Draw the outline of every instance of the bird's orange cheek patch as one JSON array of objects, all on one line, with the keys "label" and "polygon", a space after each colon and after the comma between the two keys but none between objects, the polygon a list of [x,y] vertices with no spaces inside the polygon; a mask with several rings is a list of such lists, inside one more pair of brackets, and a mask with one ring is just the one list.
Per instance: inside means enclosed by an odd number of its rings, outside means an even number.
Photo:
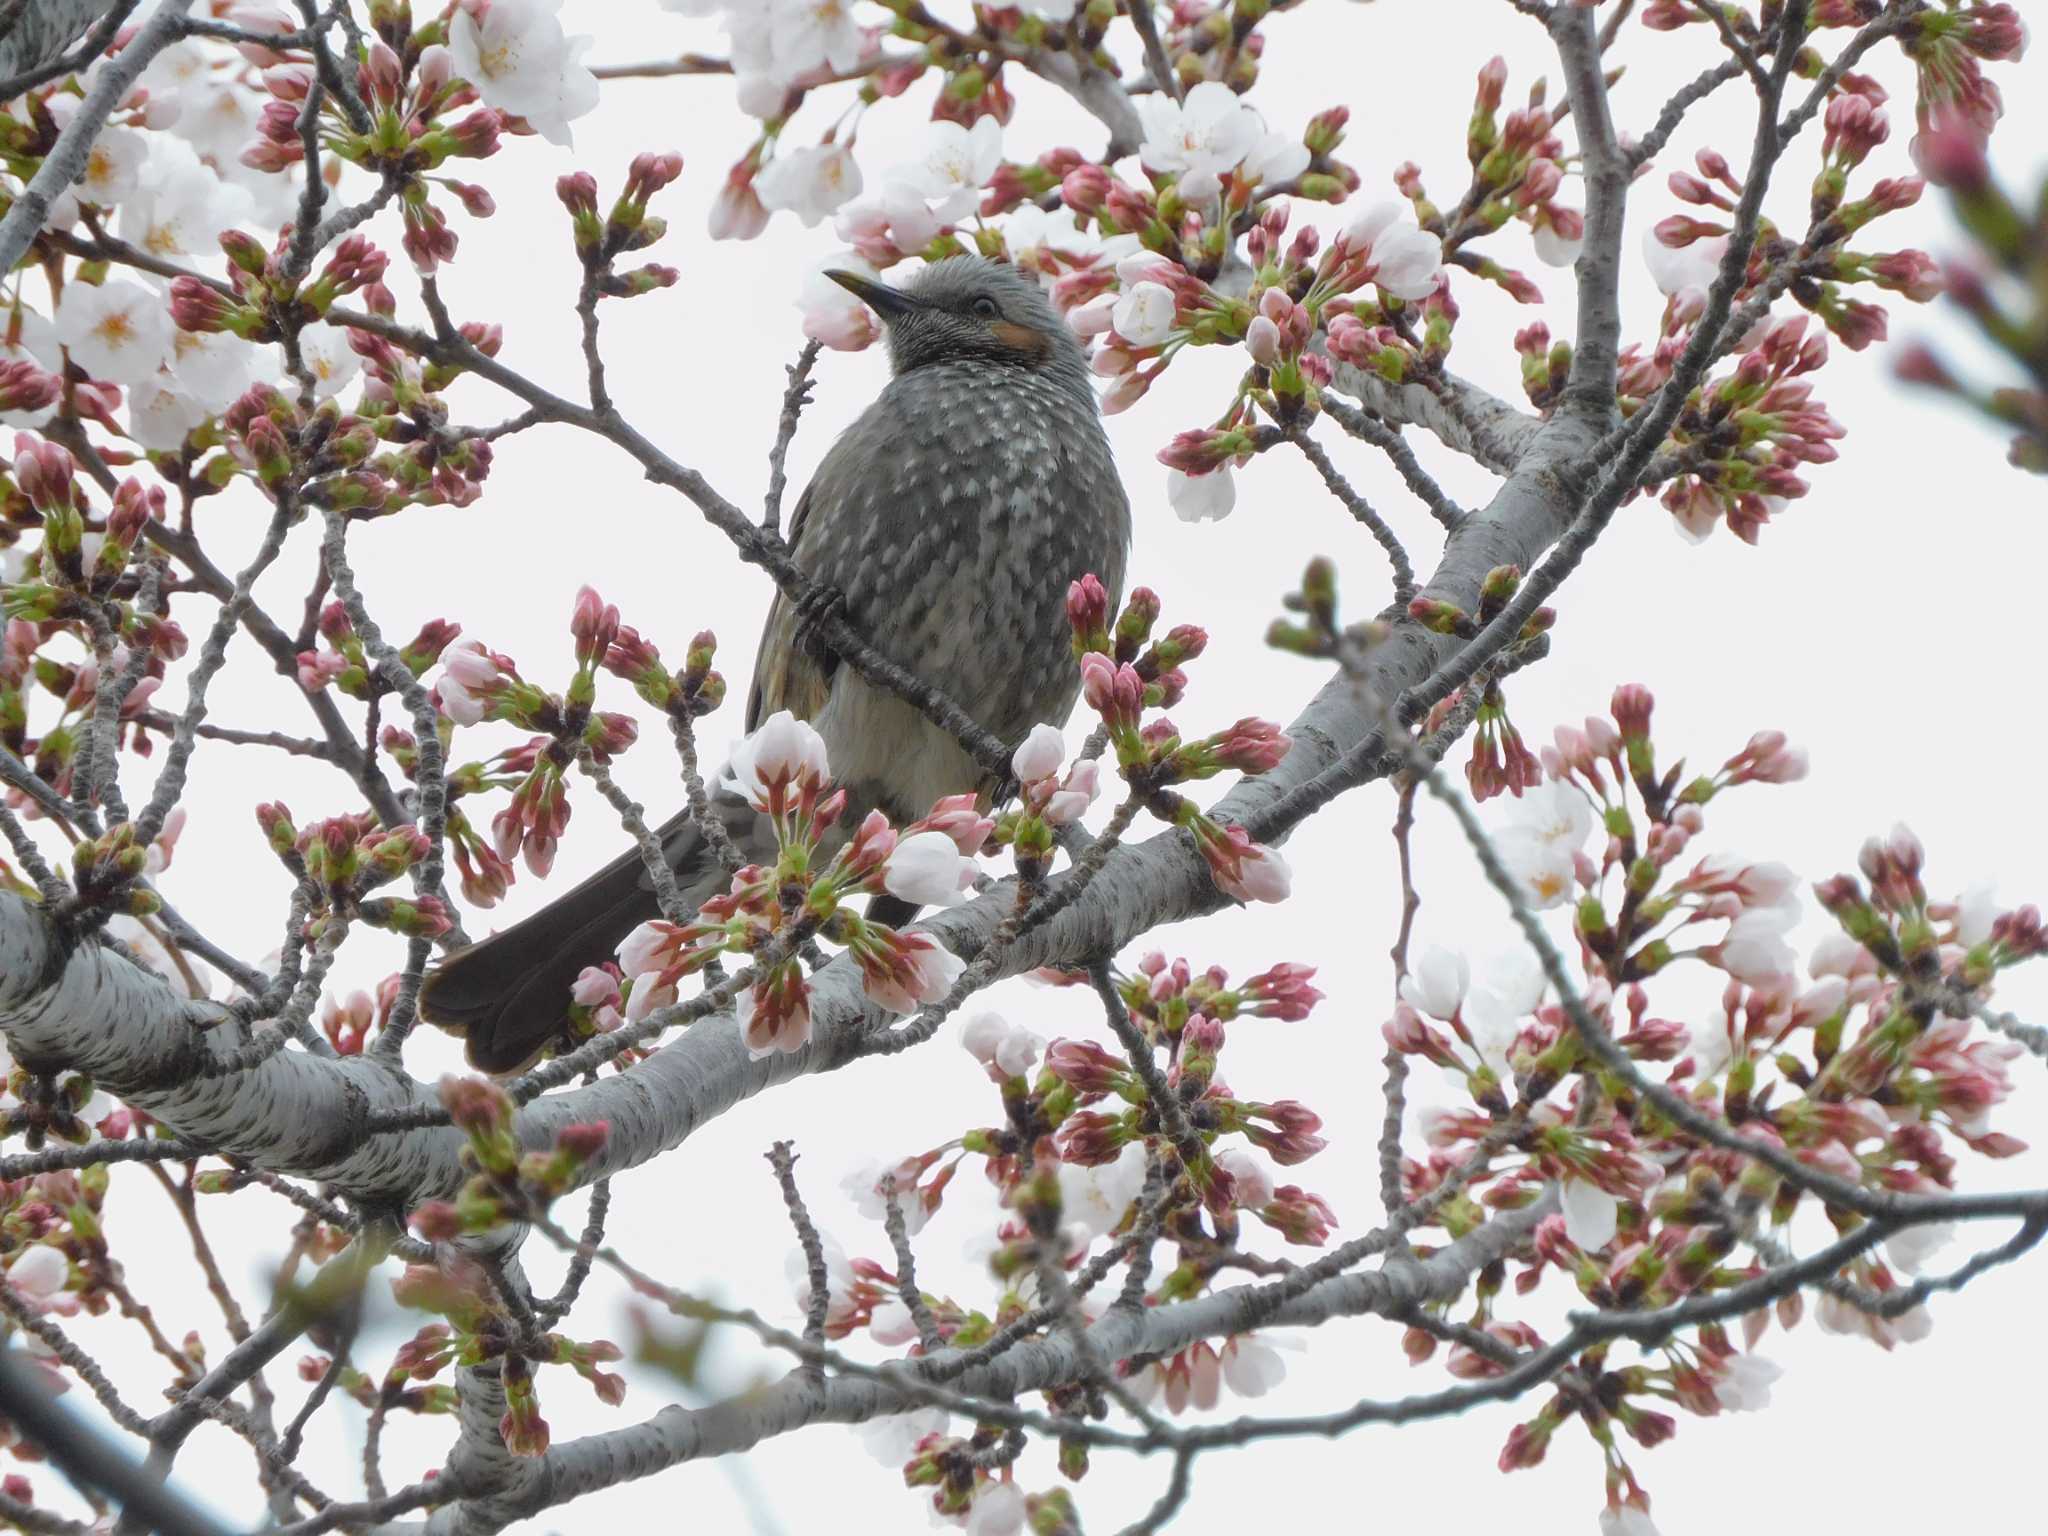
[{"label": "bird's orange cheek patch", "polygon": [[992,324],[991,332],[1001,344],[1035,361],[1043,361],[1050,354],[1050,343],[1043,334],[1028,327],[1011,322],[1004,321]]}]

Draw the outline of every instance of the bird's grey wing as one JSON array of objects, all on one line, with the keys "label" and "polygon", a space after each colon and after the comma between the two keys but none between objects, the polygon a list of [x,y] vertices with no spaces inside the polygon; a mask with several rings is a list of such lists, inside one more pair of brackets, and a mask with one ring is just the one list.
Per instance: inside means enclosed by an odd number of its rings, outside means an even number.
[{"label": "bird's grey wing", "polygon": [[[797,616],[795,607],[779,589],[773,600],[765,622],[748,699],[745,730],[752,732],[769,716],[785,708],[799,719],[810,720],[823,707],[829,691],[829,673],[797,640]],[[801,564],[804,538],[818,481],[814,479],[800,495],[790,526],[790,543]]]}]

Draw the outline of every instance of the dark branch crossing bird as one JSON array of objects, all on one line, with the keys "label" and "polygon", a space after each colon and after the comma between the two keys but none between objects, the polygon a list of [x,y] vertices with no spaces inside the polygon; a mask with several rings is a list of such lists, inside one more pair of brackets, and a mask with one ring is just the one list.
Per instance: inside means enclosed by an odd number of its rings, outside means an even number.
[{"label": "dark branch crossing bird", "polygon": [[[1068,584],[1090,572],[1119,600],[1131,522],[1080,343],[1033,278],[1007,265],[962,255],[927,265],[902,290],[843,272],[830,274],[879,313],[886,326],[894,376],[882,393],[834,443],[796,506],[790,534],[795,562],[822,595],[807,614],[778,593],[766,620],[744,722],[750,732],[781,709],[812,723],[825,741],[834,778],[850,792],[846,826],[878,807],[900,824],[925,815],[939,798],[974,790],[989,799],[1000,787],[953,736],[903,699],[873,686],[812,638],[821,610],[836,611],[881,653],[954,701],[998,740],[1016,743],[1038,722],[1064,723],[1080,689],[1063,606]],[[522,1068],[558,1038],[566,1022],[569,990],[581,969],[609,958],[634,926],[659,914],[651,882],[636,847],[538,912],[447,959],[427,980],[421,1007],[427,1020],[464,1036],[472,1065],[499,1074]],[[663,849],[691,908],[725,887],[727,876],[684,809],[659,829]],[[711,807],[749,859],[774,858],[773,831],[736,793],[715,793]],[[897,922],[912,915],[898,903],[870,915]]]}]

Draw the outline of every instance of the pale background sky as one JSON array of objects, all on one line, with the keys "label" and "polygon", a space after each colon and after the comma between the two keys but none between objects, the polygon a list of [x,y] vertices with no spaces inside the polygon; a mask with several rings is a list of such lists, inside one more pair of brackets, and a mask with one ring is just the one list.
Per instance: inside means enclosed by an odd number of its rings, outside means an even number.
[{"label": "pale background sky", "polygon": [[[1780,726],[1813,753],[1809,780],[1717,801],[1701,846],[1785,861],[1813,880],[1851,866],[1861,838],[1903,817],[1925,838],[1937,892],[1991,878],[2011,901],[2047,897],[2036,796],[2039,727],[2029,712],[2045,532],[2042,484],[2006,468],[1999,436],[1894,384],[1879,351],[1832,362],[1817,391],[1850,430],[1839,462],[1750,549],[1724,534],[1693,549],[1653,503],[1627,507],[1561,596],[1552,657],[1509,688],[1514,717],[1533,742],[1637,680],[1656,690],[1659,754],[1715,764],[1757,729]],[[793,295],[837,242],[782,215],[757,243],[710,245],[699,236],[710,198],[750,136],[720,78],[613,82],[567,153],[527,139],[479,169],[501,209],[487,226],[453,215],[465,246],[443,283],[456,317],[503,322],[506,361],[567,394],[578,388],[571,248],[553,177],[589,167],[609,198],[634,151],[679,147],[688,168],[662,201],[678,288],[606,309],[611,386],[628,417],[743,507],[758,505],[784,367],[802,342]],[[1806,1326],[1760,1347],[1787,1370],[1766,1413],[1682,1422],[1675,1442],[1631,1457],[1667,1536],[1814,1520],[1872,1535],[2023,1528],[2034,1519],[2040,1258],[1933,1302],[1933,1337],[1892,1354]],[[724,539],[605,444],[550,430],[504,441],[482,502],[359,528],[352,558],[387,633],[444,615],[551,687],[567,676],[569,605],[585,580],[673,655],[702,626],[717,630],[733,698],[703,729],[712,752],[736,734],[769,581],[735,562]],[[929,1147],[994,1116],[994,1093],[948,1027],[928,1049],[795,1084],[703,1128],[682,1151],[617,1182],[610,1235],[632,1259],[673,1283],[795,1320],[782,1275],[791,1238],[761,1152],[793,1134],[814,1215],[854,1253],[888,1252],[838,1187],[853,1166]],[[1298,878],[1292,902],[1190,923],[1151,942],[1242,976],[1285,958],[1318,964],[1328,999],[1307,1023],[1235,1026],[1227,1074],[1247,1094],[1302,1097],[1330,1122],[1331,1150],[1291,1175],[1333,1200],[1347,1236],[1370,1229],[1395,888],[1387,789],[1350,794],[1287,848]],[[1260,634],[1311,554],[1336,558],[1353,616],[1385,600],[1382,556],[1293,456],[1252,465],[1227,522],[1188,528],[1168,508],[1155,448],[1226,401],[1241,357],[1192,353],[1112,428],[1137,518],[1131,577],[1163,594],[1166,622],[1202,622],[1214,636],[1175,719],[1197,732],[1252,712],[1288,720],[1324,679],[1320,667],[1265,651]],[[1568,1426],[1540,1469],[1504,1477],[1492,1468],[1503,1438],[1542,1398],[1446,1422],[1203,1459],[1177,1530],[1203,1536],[1281,1513],[1325,1529],[1364,1509],[1389,1529],[1590,1531],[1602,1498],[1599,1452]],[[1496,51],[1510,61],[1509,104],[1555,64],[1540,29],[1501,4],[1317,4],[1267,23],[1269,76],[1252,98],[1276,129],[1344,101],[1364,198],[1390,194],[1390,168],[1414,158],[1441,204],[1460,193],[1473,74]],[[574,1532],[683,1518],[700,1532],[923,1529],[921,1500],[837,1427],[773,1441],[746,1459],[747,1500],[717,1467],[693,1466],[595,1496],[525,1528]],[[284,798],[304,819],[348,806],[318,764],[203,748],[168,895],[206,931],[250,956],[272,947],[285,886],[249,815],[255,799]],[[1393,1326],[1371,1320],[1323,1329],[1261,1409],[1309,1413],[1442,1385],[1441,1366],[1407,1367]],[[197,1324],[217,1359],[226,1341],[150,1179],[119,1170],[109,1228],[134,1282],[175,1334]],[[1462,947],[1480,961],[1508,945],[1507,925],[1445,815],[1428,807],[1417,831],[1422,943]],[[1709,142],[1740,164],[1749,140],[1743,99],[1733,88],[1689,120],[1640,192],[1628,235],[1628,335],[1647,337],[1661,302],[1640,261],[1642,230],[1675,207],[1660,179]],[[722,41],[639,0],[567,0],[565,23],[600,35],[591,62],[636,62]],[[1710,52],[1701,29],[1660,36],[1630,25],[1614,111],[1638,132]],[[987,1302],[970,1245],[990,1227],[984,1187],[971,1168],[919,1242],[925,1287]],[[825,447],[885,378],[879,352],[827,355],[791,461],[792,499]],[[1520,400],[1510,331],[1533,316],[1465,281],[1454,368]],[[253,1306],[289,1218],[258,1194],[206,1206],[219,1248]],[[606,1410],[567,1371],[546,1371],[541,1401],[558,1440],[643,1419],[671,1398],[663,1379],[637,1374],[624,1409]],[[300,731],[304,711],[246,642],[214,694],[220,723]],[[1104,1454],[1076,1493],[1088,1530],[1116,1530],[1156,1496],[1168,1469]],[[1437,530],[1380,458],[1330,434],[1332,454],[1432,567]],[[1025,78],[1005,157],[1102,142],[1095,123]],[[2031,186],[2048,126],[2034,62],[1998,71],[2012,109],[1999,144],[2005,171]],[[247,1450],[208,1428],[184,1452],[182,1484],[253,1519]],[[347,1403],[316,1420],[305,1468],[338,1497],[357,1497],[361,1412]],[[931,82],[864,119],[859,154],[871,184],[914,148]],[[1101,1033],[1088,1000],[1008,984],[987,1000],[1046,1036]],[[620,845],[606,808],[580,784],[555,890]],[[162,1372],[119,1324],[79,1327],[145,1410]],[[441,1459],[449,1424],[395,1418],[385,1445],[394,1488]],[[656,811],[676,803],[672,760],[657,730],[623,760],[618,776]],[[1873,248],[1956,246],[1938,200],[1874,227]],[[258,592],[274,613],[295,618],[316,545],[306,528]],[[2048,1131],[2040,1064],[2022,1059],[2003,1126],[2038,1142]],[[1569,274],[1541,268],[1512,229],[1494,247],[1545,287],[1552,330],[1569,334]],[[599,1278],[568,1331],[631,1342],[618,1288]],[[238,555],[260,528],[250,497],[207,503],[203,531]],[[1493,481],[1415,434],[1419,451],[1461,502],[1483,502]],[[1800,229],[1818,129],[1794,153],[1772,208]],[[2044,1182],[2043,1157],[1962,1165],[1975,1187]],[[725,1384],[783,1365],[734,1334],[714,1357]],[[1894,337],[1961,334],[1958,318],[1891,303]],[[366,936],[343,957],[348,984],[375,980],[399,958]],[[454,1044],[424,1031],[409,1056],[422,1077],[456,1065]],[[388,1320],[357,1357],[374,1372],[420,1321]],[[2002,1000],[2036,1019],[2048,1014],[2048,983],[2023,973]],[[1910,77],[1884,49],[1898,139],[1910,120]],[[847,99],[822,92],[790,132],[807,142]],[[459,406],[480,424],[517,409],[478,387]],[[1053,1483],[1051,1451],[1034,1447],[1021,1468],[1027,1489]],[[1411,1083],[1411,1105],[1452,1102],[1426,1066]],[[464,759],[515,739],[496,726],[466,734]],[[552,1286],[560,1260],[530,1244],[537,1285]],[[502,912],[529,911],[540,891],[522,880]],[[1681,979],[1655,993],[1669,1014],[1690,997]],[[1334,230],[1344,213],[1304,206],[1296,214]],[[179,617],[196,632],[211,608],[185,600]],[[391,286],[416,310],[400,262]]]}]

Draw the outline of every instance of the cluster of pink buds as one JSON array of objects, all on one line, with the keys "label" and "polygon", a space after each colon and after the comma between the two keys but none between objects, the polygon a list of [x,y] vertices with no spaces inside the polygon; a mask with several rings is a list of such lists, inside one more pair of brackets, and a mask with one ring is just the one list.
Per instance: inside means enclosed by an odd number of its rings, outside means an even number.
[{"label": "cluster of pink buds", "polygon": [[[460,365],[422,364],[384,339],[358,328],[347,332],[350,349],[361,359],[366,380],[354,414],[338,421],[335,435],[351,443],[351,474],[334,477],[335,490],[316,480],[307,490],[346,510],[354,509],[360,496],[365,511],[389,511],[405,505],[467,506],[476,500],[493,462],[492,444],[482,437],[460,437],[448,429],[449,410],[439,395],[462,371]],[[503,338],[500,326],[467,321],[458,328],[463,340],[488,357],[496,354]],[[358,442],[372,449],[380,439],[397,446],[363,463],[354,456]]]},{"label": "cluster of pink buds", "polygon": [[1112,381],[1103,397],[1102,409],[1112,415],[1128,408],[1142,398],[1179,346],[1223,339],[1230,326],[1230,305],[1183,266],[1148,252],[1122,260],[1116,268],[1120,291],[1103,294],[1071,309],[1067,318],[1078,334],[1100,338],[1090,361],[1094,374]]},{"label": "cluster of pink buds", "polygon": [[1020,872],[1029,880],[1042,879],[1050,863],[1058,828],[1077,822],[1099,795],[1100,767],[1098,760],[1084,757],[1067,766],[1064,739],[1056,727],[1043,724],[1036,726],[1012,756],[1012,772],[1018,787],[1017,804],[996,817],[992,837],[993,845],[1013,847]]},{"label": "cluster of pink buds", "polygon": [[[394,1299],[404,1306],[439,1314],[448,1321],[426,1326],[400,1349],[383,1392],[368,1395],[384,1403],[418,1394],[393,1394],[396,1383],[429,1379],[454,1362],[498,1364],[507,1406],[497,1428],[508,1451],[519,1456],[541,1456],[550,1444],[550,1426],[541,1414],[535,1373],[543,1365],[569,1366],[607,1406],[624,1401],[626,1379],[601,1368],[624,1357],[611,1341],[578,1342],[556,1333],[533,1333],[508,1314],[481,1266],[443,1243],[541,1211],[605,1145],[607,1128],[603,1123],[563,1127],[552,1150],[518,1156],[509,1103],[495,1086],[476,1079],[446,1078],[441,1085],[442,1103],[468,1138],[462,1157],[472,1175],[456,1202],[426,1202],[412,1212],[413,1228],[438,1247],[434,1264],[410,1264],[392,1286]],[[448,1411],[453,1393],[411,1402],[416,1412]]]},{"label": "cluster of pink buds", "polygon": [[308,932],[318,931],[326,913],[415,937],[436,938],[453,926],[449,912],[436,896],[370,898],[366,893],[403,876],[428,855],[431,846],[424,833],[410,823],[387,828],[368,813],[329,817],[299,830],[283,803],[273,802],[257,806],[256,817],[268,844],[318,904]]},{"label": "cluster of pink buds", "polygon": [[1669,482],[1661,499],[1688,537],[1703,538],[1721,520],[1743,541],[1754,543],[1763,525],[1789,500],[1805,495],[1808,487],[1800,472],[1802,465],[1834,461],[1843,429],[1813,397],[1812,384],[1801,377],[1819,368],[1828,358],[1825,335],[1808,333],[1806,316],[1795,315],[1775,323],[1739,361],[1732,376],[1702,386],[1674,425],[1671,440],[1682,470]]},{"label": "cluster of pink buds", "polygon": [[[1532,1291],[1552,1269],[1598,1306],[1653,1309],[1722,1290],[1758,1272],[1730,1263],[1738,1238],[1730,1200],[1752,1202],[1780,1227],[1795,1219],[1806,1192],[1765,1165],[1696,1139],[1625,1094],[1582,1037],[1576,1017],[1605,1033],[1639,1072],[1663,1063],[1663,1086],[1697,1108],[1822,1174],[1871,1190],[1936,1192],[1951,1185],[1957,1142],[1983,1156],[2009,1157],[2023,1145],[1991,1122],[2011,1090],[2007,1065],[2021,1047],[1977,1028],[1955,996],[1982,997],[2002,970],[2048,949],[2048,929],[2031,906],[2002,910],[1982,896],[1944,903],[1929,897],[1922,846],[1904,828],[1864,845],[1858,870],[1814,890],[1844,932],[1814,951],[1807,985],[1787,936],[1797,915],[1799,883],[1785,866],[1695,853],[1709,805],[1733,785],[1798,780],[1806,761],[1778,732],[1760,732],[1715,771],[1686,778],[1683,763],[1660,767],[1649,691],[1632,685],[1617,690],[1608,715],[1560,729],[1541,757],[1549,782],[1527,791],[1494,851],[1537,901],[1555,883],[1568,894],[1576,952],[1585,971],[1575,1014],[1513,978],[1474,985],[1461,958],[1432,948],[1405,979],[1386,1037],[1395,1049],[1441,1066],[1472,1102],[1420,1116],[1428,1153],[1403,1162],[1407,1195],[1444,1202],[1436,1219],[1455,1233],[1488,1208],[1515,1208],[1554,1186],[1560,1209],[1534,1229],[1535,1263],[1515,1279],[1515,1294]],[[1665,1359],[1609,1372],[1597,1347],[1579,1365],[1601,1382],[1592,1399],[1554,1402],[1510,1433],[1502,1468],[1534,1465],[1586,1400],[1602,1405],[1587,1427],[1606,1452],[1616,1508],[1645,1506],[1613,1433],[1653,1446],[1677,1431],[1669,1403],[1699,1416],[1763,1405],[1776,1367],[1736,1350],[1712,1325],[1659,1346]],[[1696,1028],[1654,1012],[1655,977],[1686,962],[1712,967],[1723,976],[1719,1006]],[[1942,1240],[1933,1228],[1854,1261],[1843,1277],[1882,1295]],[[1481,1286],[1479,1326],[1520,1353],[1543,1343],[1528,1325],[1493,1315],[1500,1284]],[[1924,1331],[1924,1318],[1872,1319],[1843,1306],[1831,1324],[1891,1344]],[[1503,1369],[1482,1351],[1457,1349],[1450,1369],[1477,1380]],[[1491,1142],[1486,1174],[1453,1193],[1482,1142]],[[1435,1342],[1419,1329],[1409,1336],[1411,1359],[1428,1359]],[[1753,1348],[1768,1318],[1759,1312],[1744,1321]]]},{"label": "cluster of pink buds", "polygon": [[1154,641],[1152,634],[1161,608],[1156,594],[1143,587],[1133,590],[1113,630],[1109,627],[1107,594],[1092,574],[1072,584],[1066,602],[1087,705],[1099,715],[1125,782],[1155,816],[1191,830],[1221,889],[1240,900],[1284,900],[1290,882],[1286,864],[1275,851],[1251,841],[1242,828],[1219,824],[1169,786],[1210,777],[1228,769],[1252,774],[1269,771],[1283,759],[1292,743],[1275,725],[1252,719],[1188,743],[1168,718],[1144,719],[1147,709],[1170,707],[1181,699],[1187,682],[1181,667],[1206,648],[1207,633],[1195,625],[1180,626]]},{"label": "cluster of pink buds", "polygon": [[641,698],[679,719],[696,719],[716,708],[726,694],[725,678],[712,668],[717,641],[712,631],[700,631],[689,643],[682,672],[673,674],[663,663],[657,648],[630,626],[619,625],[602,660],[605,669],[631,683]]},{"label": "cluster of pink buds", "polygon": [[[372,40],[357,66],[356,85],[371,122],[360,132],[329,95],[321,101],[322,139],[333,155],[398,182],[405,251],[421,273],[431,273],[454,256],[459,241],[430,194],[430,186],[441,185],[474,217],[489,217],[496,204],[486,189],[434,173],[450,159],[484,159],[496,153],[502,133],[515,124],[499,111],[476,104],[478,94],[468,82],[455,78],[453,57],[442,39],[446,30],[437,24],[415,37],[400,37],[396,48],[381,37]],[[316,79],[310,63],[286,62],[264,70],[262,80],[271,97],[259,119],[259,138],[242,154],[243,163],[263,171],[286,171],[304,157],[300,123]],[[452,115],[466,105],[475,108],[458,118]]]},{"label": "cluster of pink buds", "polygon": [[220,245],[229,259],[229,290],[191,274],[174,278],[170,290],[170,313],[181,330],[201,334],[227,332],[248,341],[271,341],[325,315],[340,298],[360,293],[372,312],[389,314],[396,302],[382,282],[389,262],[383,252],[358,233],[344,237],[331,250],[319,273],[309,281],[288,262],[289,240],[283,236],[271,251],[246,233],[233,229],[220,235]]},{"label": "cluster of pink buds", "polygon": [[[488,762],[471,762],[446,770],[448,810],[445,831],[448,849],[456,863],[465,899],[482,908],[493,907],[516,879],[514,867],[498,855],[490,840],[478,831],[458,801],[494,789],[513,789],[529,775],[541,751],[549,744],[546,737],[534,737],[522,745],[498,754]],[[382,749],[409,779],[418,779],[418,745],[410,733],[388,724],[379,737]]]},{"label": "cluster of pink buds", "polygon": [[927,934],[899,930],[857,914],[850,903],[857,896],[885,893],[915,905],[950,905],[965,899],[975,872],[972,857],[987,841],[995,824],[976,809],[974,795],[952,796],[936,804],[930,816],[899,830],[876,810],[842,839],[838,830],[848,795],[833,783],[822,739],[810,725],[781,710],[741,743],[727,769],[732,785],[773,823],[780,851],[774,866],[750,865],[735,873],[728,891],[704,903],[695,919],[683,925],[657,920],[637,928],[620,950],[620,968],[630,980],[624,1018],[637,1024],[676,999],[678,983],[724,952],[753,956],[754,980],[735,1000],[743,1035],[756,1054],[800,1049],[810,1037],[810,989],[794,950],[814,935],[841,945],[855,958],[867,997],[884,1007],[908,1014],[947,997],[964,964]]},{"label": "cluster of pink buds", "polygon": [[2004,113],[2000,89],[1983,75],[1982,62],[2015,62],[2024,54],[2028,31],[2016,7],[2007,3],[1972,3],[1958,7],[1931,9],[1915,16],[1901,38],[1902,47],[1918,68],[1916,120],[1923,136],[1933,131],[1965,132],[1982,144]]},{"label": "cluster of pink buds", "polygon": [[383,980],[374,993],[357,988],[341,1000],[330,996],[323,1000],[320,1022],[321,1029],[339,1056],[360,1055],[372,1033],[388,1025],[399,994],[401,977],[394,973]]},{"label": "cluster of pink buds", "polygon": [[[1473,170],[1473,187],[1466,195],[1464,223],[1473,232],[1496,229],[1513,219],[1525,223],[1533,233],[1538,254],[1550,266],[1570,266],[1584,237],[1583,213],[1558,203],[1557,196],[1563,186],[1566,154],[1556,128],[1558,113],[1547,105],[1544,84],[1540,79],[1530,93],[1527,105],[1510,111],[1503,122],[1498,115],[1509,75],[1504,59],[1495,57],[1480,71],[1466,150]],[[1425,228],[1437,228],[1440,217],[1421,195],[1418,176],[1410,166],[1400,179],[1414,183],[1402,189],[1417,205],[1417,217]],[[1531,296],[1517,290],[1528,281],[1517,274],[1488,275],[1525,303]]]},{"label": "cluster of pink buds", "polygon": [[[327,644],[324,649],[300,651],[297,658],[297,680],[306,691],[315,692],[331,684],[350,697],[366,700],[389,689],[391,685],[380,677],[373,686],[371,675],[373,670],[345,604],[335,600],[324,607],[318,621],[319,632]],[[460,626],[447,620],[430,620],[400,652],[401,660],[415,677],[432,667],[460,634]]]},{"label": "cluster of pink buds", "polygon": [[[441,713],[459,726],[499,719],[543,735],[522,750],[522,760],[531,760],[508,805],[492,819],[492,835],[497,857],[506,862],[521,854],[531,872],[543,877],[551,869],[558,843],[570,817],[565,780],[569,767],[585,752],[598,764],[606,764],[636,741],[639,727],[630,715],[595,709],[595,675],[621,629],[618,611],[587,587],[580,590],[570,622],[577,666],[564,695],[551,694],[520,678],[512,659],[471,642],[450,647],[441,654],[442,674],[434,689]],[[458,863],[464,859],[464,839],[457,838]]]},{"label": "cluster of pink buds", "polygon": [[12,471],[13,489],[40,520],[42,537],[38,559],[22,573],[35,577],[0,589],[0,609],[9,619],[39,625],[62,622],[86,639],[87,602],[103,607],[110,604],[120,613],[119,632],[128,640],[142,642],[154,655],[174,660],[186,648],[183,632],[170,620],[149,614],[114,593],[149,525],[162,522],[166,498],[161,486],[148,490],[133,477],[119,483],[96,531],[89,528],[90,503],[66,450],[31,434],[17,433]]},{"label": "cluster of pink buds", "polygon": [[599,216],[596,178],[581,170],[558,178],[555,193],[571,217],[573,241],[596,294],[608,297],[632,297],[674,285],[680,275],[674,267],[650,263],[623,273],[613,270],[617,257],[650,247],[666,235],[667,221],[646,211],[651,198],[681,175],[683,159],[679,152],[643,152],[632,159],[623,188],[606,215]]},{"label": "cluster of pink buds", "polygon": [[467,1137],[461,1158],[469,1177],[454,1202],[428,1201],[413,1209],[411,1224],[424,1237],[439,1242],[545,1212],[552,1201],[571,1188],[608,1143],[609,1127],[603,1122],[572,1124],[558,1130],[551,1148],[523,1152],[516,1130],[517,1108],[501,1085],[486,1079],[450,1075],[440,1081],[440,1098],[455,1127]]}]

